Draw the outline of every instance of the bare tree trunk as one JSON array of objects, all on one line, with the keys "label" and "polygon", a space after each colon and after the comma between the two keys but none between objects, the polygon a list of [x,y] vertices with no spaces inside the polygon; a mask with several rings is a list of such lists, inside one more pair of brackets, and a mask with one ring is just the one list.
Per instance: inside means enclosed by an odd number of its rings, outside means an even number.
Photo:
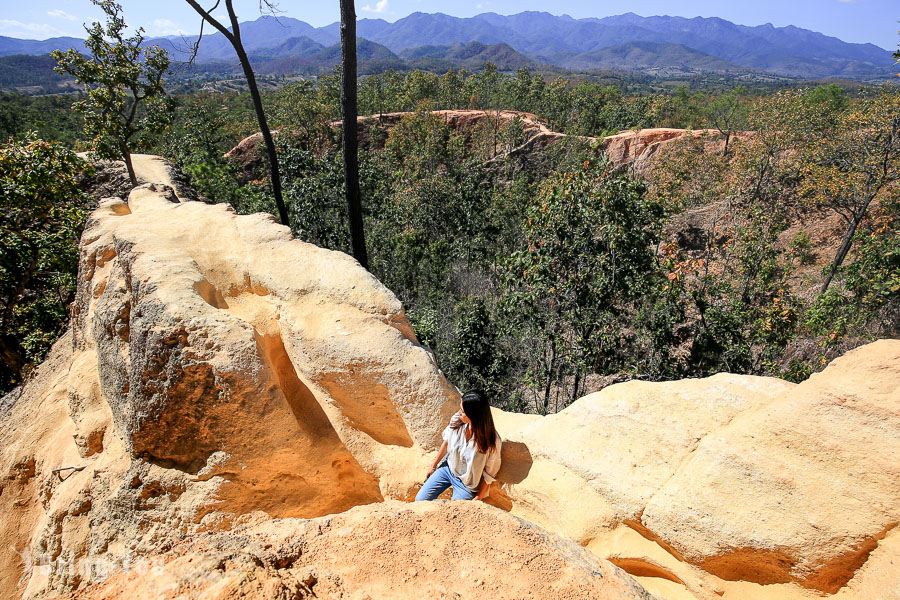
[{"label": "bare tree trunk", "polygon": [[133,187],[138,185],[135,171],[134,170],[131,154],[126,143],[120,143],[120,148],[130,181]]},{"label": "bare tree trunk", "polygon": [[[220,5],[218,0],[212,10],[208,11],[202,8],[196,0],[186,0],[189,5],[207,22],[220,32],[230,42],[238,57],[247,81],[261,133],[263,137],[270,166],[270,174],[273,192],[281,223],[290,226],[289,218],[283,199],[279,165],[272,135],[267,123],[254,73],[241,41],[239,23],[233,7],[233,0],[225,0],[226,8],[231,24],[231,31],[210,14]],[[192,59],[196,56],[203,33],[201,28],[201,33],[194,47]],[[260,5],[264,4],[272,7],[272,2],[265,0]]]},{"label": "bare tree trunk", "polygon": [[576,369],[574,384],[571,400],[570,400],[569,404],[572,404],[578,397],[578,393],[581,381],[582,374],[580,369]]},{"label": "bare tree trunk", "polygon": [[270,166],[270,173],[273,192],[281,223],[290,227],[289,218],[283,196],[280,175],[280,169],[273,137],[267,123],[255,78],[245,53],[242,48],[238,56],[244,55],[241,62],[244,69],[261,132],[263,137]]},{"label": "bare tree trunk", "polygon": [[550,357],[548,365],[544,392],[543,407],[543,414],[546,415],[549,408],[549,402],[551,391],[552,379],[552,375],[556,359],[556,346],[555,341],[551,341]]},{"label": "bare tree trunk", "polygon": [[861,220],[854,215],[844,236],[842,243],[837,252],[821,289],[820,293],[824,294],[830,285],[837,270],[840,266],[848,253],[852,243],[852,239]]},{"label": "bare tree trunk", "polygon": [[[237,43],[235,49],[247,80],[249,89],[261,132],[263,137],[270,166],[270,172],[273,192],[281,223],[290,227],[289,218],[283,198],[278,158],[272,134],[268,126],[255,76],[246,53],[238,37],[236,37]],[[234,30],[238,36],[237,19],[233,18]]]},{"label": "bare tree trunk", "polygon": [[359,185],[357,119],[357,61],[356,38],[356,14],[353,0],[340,0],[341,20],[342,84],[342,129],[345,187],[353,255],[364,268],[368,269],[368,261],[364,233]]}]

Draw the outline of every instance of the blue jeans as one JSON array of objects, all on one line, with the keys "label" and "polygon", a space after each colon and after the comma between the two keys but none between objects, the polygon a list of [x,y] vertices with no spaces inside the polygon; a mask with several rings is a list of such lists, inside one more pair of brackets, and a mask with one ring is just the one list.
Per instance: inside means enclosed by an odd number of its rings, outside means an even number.
[{"label": "blue jeans", "polygon": [[415,500],[417,501],[434,500],[444,491],[449,487],[453,487],[452,500],[471,500],[476,496],[476,492],[469,490],[458,477],[454,475],[448,466],[445,464],[434,471],[424,484],[417,494]]}]

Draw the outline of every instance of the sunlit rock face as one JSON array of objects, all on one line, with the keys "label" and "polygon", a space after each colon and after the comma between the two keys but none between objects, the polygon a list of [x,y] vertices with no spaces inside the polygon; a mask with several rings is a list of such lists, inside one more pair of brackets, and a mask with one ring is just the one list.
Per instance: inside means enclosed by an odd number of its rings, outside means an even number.
[{"label": "sunlit rock face", "polygon": [[[82,238],[78,290],[70,328],[27,385],[0,401],[0,550],[0,588],[13,598],[44,598],[75,591],[79,598],[209,597],[290,598],[441,597],[576,598],[647,598],[646,589],[666,600],[769,597],[797,600],[833,592],[838,600],[892,598],[900,587],[900,352],[900,340],[884,340],[853,350],[801,385],[770,378],[720,374],[710,378],[656,383],[635,381],[613,385],[547,417],[494,412],[503,443],[503,464],[487,503],[402,504],[413,497],[460,397],[416,340],[397,298],[350,257],[300,242],[268,215],[238,216],[226,206],[181,201],[168,187],[150,184],[136,188],[126,200],[106,199],[90,218]],[[133,561],[145,558],[158,570],[135,571]]]},{"label": "sunlit rock face", "polygon": [[[58,343],[37,377],[4,412],[2,463],[4,516],[0,528],[5,545],[53,557],[158,550],[187,532],[228,527],[235,516],[259,510],[273,517],[314,517],[393,497],[407,497],[421,481],[424,453],[435,449],[444,425],[458,408],[458,392],[437,369],[429,352],[418,344],[397,298],[350,257],[292,239],[288,230],[266,215],[238,216],[228,206],[179,201],[168,187],[150,184],[134,189],[126,202],[109,198],[92,215],[82,238],[77,299],[73,308],[72,331]],[[46,589],[66,590],[83,582],[78,574],[29,572],[22,555],[4,552],[0,572],[5,589],[27,586],[30,593]],[[85,467],[54,473],[54,468]]]},{"label": "sunlit rock face", "polygon": [[[536,418],[497,412],[496,420],[511,442],[528,449],[527,476],[509,489],[507,502],[514,513],[563,533],[637,574],[652,573],[684,585],[704,572],[719,581],[743,581],[761,584],[791,584],[827,593],[842,591],[878,547],[878,563],[894,573],[890,585],[900,591],[900,571],[883,566],[897,560],[900,545],[895,528],[900,520],[900,340],[881,340],[849,352],[800,385],[770,378],[721,374],[702,379],[655,383],[633,381],[615,385],[579,400],[556,415]],[[681,577],[685,564],[699,568]],[[690,590],[703,596],[702,585]]]},{"label": "sunlit rock face", "polygon": [[179,544],[143,573],[116,574],[97,586],[76,593],[73,600],[107,600],[144,597],[168,599],[246,598],[251,600],[321,598],[335,599],[408,598],[454,598],[462,600],[485,598],[651,600],[651,596],[628,574],[570,541],[527,522],[478,502],[434,502],[406,503],[393,501],[354,508],[338,515],[313,519],[253,519],[227,532],[205,533]]}]

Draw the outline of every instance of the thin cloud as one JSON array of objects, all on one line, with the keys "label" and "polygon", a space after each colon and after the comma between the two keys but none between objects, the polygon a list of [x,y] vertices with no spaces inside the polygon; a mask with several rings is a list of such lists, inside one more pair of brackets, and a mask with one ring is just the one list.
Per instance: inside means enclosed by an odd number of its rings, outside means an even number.
[{"label": "thin cloud", "polygon": [[59,9],[55,9],[53,10],[47,11],[47,15],[53,17],[71,21],[76,21],[77,17]]},{"label": "thin cloud", "polygon": [[176,23],[167,19],[155,19],[153,22],[154,28],[150,34],[160,36],[179,35],[188,34]]},{"label": "thin cloud", "polygon": [[362,7],[362,10],[366,12],[377,13],[382,14],[388,12],[388,0],[380,0],[376,3],[374,8],[370,5],[366,5]]},{"label": "thin cloud", "polygon": [[10,37],[32,39],[36,38],[43,39],[67,35],[66,33],[56,28],[46,24],[40,23],[24,23],[16,20],[0,19],[0,35]]}]

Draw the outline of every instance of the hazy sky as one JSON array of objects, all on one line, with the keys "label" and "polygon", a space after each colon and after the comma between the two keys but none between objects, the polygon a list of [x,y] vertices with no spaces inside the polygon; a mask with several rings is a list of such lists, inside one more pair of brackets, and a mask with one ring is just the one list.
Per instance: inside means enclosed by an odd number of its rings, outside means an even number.
[{"label": "hazy sky", "polygon": [[[568,14],[576,18],[608,16],[631,12],[644,16],[658,15],[720,17],[745,26],[771,23],[777,26],[794,25],[836,37],[849,42],[870,42],[891,50],[897,49],[900,14],[900,2],[895,0],[632,0],[625,2],[594,0],[458,0],[451,2],[432,0],[356,0],[358,18],[371,17],[394,21],[416,11],[439,12],[464,17],[486,12],[513,14],[527,10],[547,11],[556,14]],[[81,23],[98,18],[99,10],[87,0],[0,0],[0,35],[38,40],[63,35],[85,37]],[[120,0],[129,24],[143,27],[151,35],[168,35],[180,33],[196,33],[199,27],[198,17],[183,0]],[[284,15],[305,21],[315,26],[323,26],[339,19],[338,0],[323,2],[304,2],[281,0],[279,5]],[[258,15],[258,0],[234,0],[241,21],[255,19]],[[216,0],[205,0],[202,4],[212,6]]]}]

